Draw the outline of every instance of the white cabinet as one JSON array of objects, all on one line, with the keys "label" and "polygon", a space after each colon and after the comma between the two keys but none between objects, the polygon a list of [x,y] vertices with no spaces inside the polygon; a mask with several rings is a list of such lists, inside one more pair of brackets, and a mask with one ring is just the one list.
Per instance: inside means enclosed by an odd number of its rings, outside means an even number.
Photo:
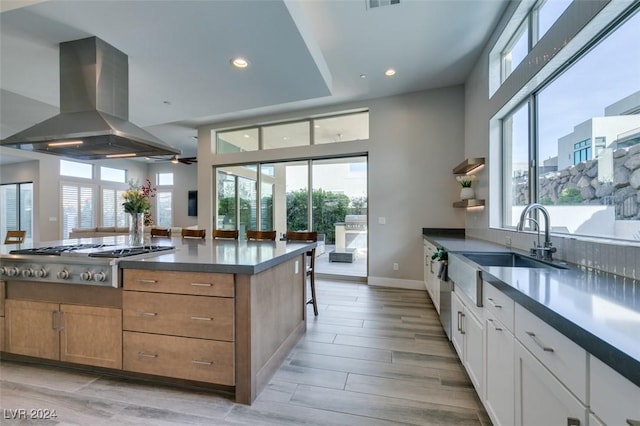
[{"label": "white cabinet", "polygon": [[515,336],[526,348],[582,402],[586,405],[587,383],[587,352],[555,329],[520,305],[516,305],[515,314]]},{"label": "white cabinet", "polygon": [[559,332],[523,307],[515,305],[514,327],[516,340],[515,347],[515,415],[515,424],[519,426],[564,425],[572,426],[586,424],[588,414],[587,403],[587,352]]},{"label": "white cabinet", "polygon": [[587,410],[573,394],[559,381],[520,343],[515,342],[516,383],[515,426],[540,426],[553,425],[582,426],[586,425]]},{"label": "white cabinet", "polygon": [[[636,425],[640,424],[640,388],[606,365],[602,361],[591,355],[590,358],[590,395],[591,399],[590,403],[591,411],[600,419],[602,424],[611,425]],[[599,423],[590,423],[590,425],[597,424]]]},{"label": "white cabinet", "polygon": [[440,313],[440,280],[437,275],[440,267],[440,262],[431,258],[437,251],[437,247],[424,239],[424,277],[425,287],[438,313]]},{"label": "white cabinet", "polygon": [[483,338],[483,319],[482,308],[477,308],[464,293],[453,291],[452,296],[452,342],[481,400],[483,393],[484,357]]},{"label": "white cabinet", "polygon": [[515,413],[514,408],[514,345],[515,339],[512,332],[514,311],[514,301],[484,281],[485,333],[486,362],[485,369],[485,396],[484,405],[494,425],[499,426],[510,426],[514,424]]}]

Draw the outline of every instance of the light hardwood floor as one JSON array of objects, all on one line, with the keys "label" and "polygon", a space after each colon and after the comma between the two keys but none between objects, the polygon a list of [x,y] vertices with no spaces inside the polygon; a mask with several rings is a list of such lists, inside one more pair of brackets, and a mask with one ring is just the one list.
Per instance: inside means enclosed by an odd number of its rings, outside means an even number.
[{"label": "light hardwood floor", "polygon": [[[67,425],[302,425],[489,425],[490,421],[440,324],[436,313],[425,292],[370,287],[358,283],[317,280],[320,315],[314,318],[310,304],[307,332],[272,379],[268,386],[251,406],[240,405],[221,395],[90,374],[66,369],[3,361],[0,365],[0,424]],[[56,409],[57,418],[49,420],[11,420],[13,409]]]}]

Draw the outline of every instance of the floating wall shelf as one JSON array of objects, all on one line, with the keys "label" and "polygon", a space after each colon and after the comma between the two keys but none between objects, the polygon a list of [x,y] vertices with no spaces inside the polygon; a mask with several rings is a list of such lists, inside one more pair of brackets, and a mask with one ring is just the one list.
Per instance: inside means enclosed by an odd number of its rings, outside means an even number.
[{"label": "floating wall shelf", "polygon": [[464,200],[456,202],[453,203],[453,207],[461,208],[474,207],[484,206],[485,204],[485,200],[473,199],[467,199],[469,200]]},{"label": "floating wall shelf", "polygon": [[485,164],[485,160],[484,156],[479,158],[468,158],[453,169],[453,174],[460,175],[464,175]]}]

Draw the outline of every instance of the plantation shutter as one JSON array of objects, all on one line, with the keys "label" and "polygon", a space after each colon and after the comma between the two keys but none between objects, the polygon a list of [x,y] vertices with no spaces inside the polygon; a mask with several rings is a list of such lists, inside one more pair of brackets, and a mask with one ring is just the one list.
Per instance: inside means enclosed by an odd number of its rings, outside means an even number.
[{"label": "plantation shutter", "polygon": [[94,227],[94,186],[69,183],[63,183],[61,191],[62,219],[62,235],[63,239],[68,238],[71,231],[74,227],[87,228]]}]

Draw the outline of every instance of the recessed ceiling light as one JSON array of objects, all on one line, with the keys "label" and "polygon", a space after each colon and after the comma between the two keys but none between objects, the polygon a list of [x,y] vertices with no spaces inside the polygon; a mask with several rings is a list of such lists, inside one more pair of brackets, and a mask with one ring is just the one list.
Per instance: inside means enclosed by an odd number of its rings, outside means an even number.
[{"label": "recessed ceiling light", "polygon": [[319,124],[315,124],[314,127],[314,128],[318,129],[316,128],[320,128],[320,125]]},{"label": "recessed ceiling light", "polygon": [[246,59],[241,57],[237,57],[232,59],[231,62],[232,65],[237,68],[244,68],[248,67],[249,63]]},{"label": "recessed ceiling light", "polygon": [[246,138],[250,138],[250,135],[248,134],[244,134],[243,137]]},{"label": "recessed ceiling light", "polygon": [[365,79],[367,77],[366,74],[360,74],[360,78],[363,79]]},{"label": "recessed ceiling light", "polygon": [[396,73],[395,69],[391,68],[389,68],[384,72],[385,76],[391,77],[392,76],[396,74]]}]

